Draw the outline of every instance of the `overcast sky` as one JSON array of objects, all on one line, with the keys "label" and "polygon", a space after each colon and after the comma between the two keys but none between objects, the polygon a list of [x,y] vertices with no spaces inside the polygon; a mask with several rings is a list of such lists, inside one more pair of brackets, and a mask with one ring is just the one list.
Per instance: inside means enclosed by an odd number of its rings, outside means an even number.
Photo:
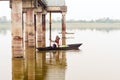
[{"label": "overcast sky", "polygon": [[[80,19],[84,20],[84,19],[88,20],[101,18],[106,17],[108,17],[112,19],[120,19],[120,8],[119,10],[120,6],[120,0],[66,0],[66,4],[68,7],[68,11],[66,15],[68,16],[65,18],[70,19],[76,19],[76,20]],[[10,12],[11,14],[9,6],[9,2],[5,2],[1,1],[0,4],[0,16],[7,16],[9,20],[10,16]],[[56,16],[58,17],[54,16],[54,17],[58,18],[60,14],[58,15]]]},{"label": "overcast sky", "polygon": [[7,16],[10,20],[10,15],[11,11],[10,13],[9,2],[7,1],[0,1],[0,17],[3,16]]}]

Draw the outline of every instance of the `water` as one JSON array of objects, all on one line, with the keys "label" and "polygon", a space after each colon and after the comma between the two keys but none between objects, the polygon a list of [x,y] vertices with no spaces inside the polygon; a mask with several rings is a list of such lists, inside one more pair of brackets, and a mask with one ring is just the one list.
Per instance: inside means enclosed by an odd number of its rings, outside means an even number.
[{"label": "water", "polygon": [[[11,35],[10,31],[8,31],[5,33],[0,33],[0,43],[1,41],[0,50],[0,80],[15,80],[19,78],[21,80],[120,80],[120,48],[119,50],[120,46],[120,30],[105,31],[91,30],[72,30],[67,32],[76,32],[73,34],[67,34],[66,40],[67,44],[72,43],[78,43],[82,42],[83,44],[80,48],[80,50],[60,51],[40,52],[36,52],[36,55],[34,54],[35,52],[36,51],[30,48],[29,48],[25,51],[27,56],[26,55],[26,59],[12,59],[11,57],[12,53],[11,48]],[[54,31],[52,36],[54,37],[51,39],[54,39],[56,35],[53,34],[55,34],[59,35],[61,38],[61,34],[58,33],[61,31]],[[47,45],[49,45],[49,38],[47,37]],[[49,32],[47,32],[47,36]]]}]

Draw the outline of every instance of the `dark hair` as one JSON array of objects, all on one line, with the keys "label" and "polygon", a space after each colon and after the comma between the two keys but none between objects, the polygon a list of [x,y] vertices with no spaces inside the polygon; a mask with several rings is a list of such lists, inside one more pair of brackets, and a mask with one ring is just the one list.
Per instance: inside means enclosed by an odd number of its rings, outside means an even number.
[{"label": "dark hair", "polygon": [[56,44],[52,44],[54,45],[51,47],[56,48],[57,47]]}]

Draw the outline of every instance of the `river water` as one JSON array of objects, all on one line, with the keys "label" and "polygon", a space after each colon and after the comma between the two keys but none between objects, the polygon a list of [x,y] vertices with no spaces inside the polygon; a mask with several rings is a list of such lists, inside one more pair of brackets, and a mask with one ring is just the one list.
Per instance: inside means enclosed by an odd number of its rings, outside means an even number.
[{"label": "river water", "polygon": [[[11,40],[11,32],[9,31],[1,31],[0,34],[0,43],[1,41],[0,48],[0,80],[48,80],[120,80],[120,34],[120,30],[114,30],[108,31],[102,30],[104,31],[95,30],[91,30],[87,29],[89,30],[68,30],[68,32],[73,32],[73,34],[67,34],[66,37],[66,42],[67,44],[72,43],[83,43],[83,45],[79,48],[80,50],[59,51],[53,51],[47,52],[49,51],[43,52],[39,52],[34,50],[30,48],[26,50],[25,51],[25,55],[26,53],[25,59],[12,59]],[[61,34],[58,33],[60,32],[56,30],[54,31],[53,32],[52,39],[54,39],[57,33],[61,38]],[[49,45],[49,38],[47,37],[47,45]],[[48,31],[46,35],[47,36],[49,32]]]}]

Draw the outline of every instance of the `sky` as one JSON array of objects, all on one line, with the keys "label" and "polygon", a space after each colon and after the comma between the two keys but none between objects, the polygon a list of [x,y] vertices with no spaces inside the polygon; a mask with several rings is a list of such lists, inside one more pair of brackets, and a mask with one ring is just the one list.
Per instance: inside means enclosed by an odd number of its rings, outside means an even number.
[{"label": "sky", "polygon": [[96,19],[100,18],[107,17],[114,19],[120,19],[120,9],[119,11],[120,5],[120,0],[66,0],[66,5],[67,3],[68,9],[67,18],[72,19],[84,19],[82,20],[86,19],[87,20],[92,19]]},{"label": "sky", "polygon": [[[93,19],[94,20],[96,19],[109,17],[111,19],[120,19],[120,0],[64,0],[66,1],[67,9],[68,10],[66,15],[66,19],[69,20],[69,19],[80,20],[89,20]],[[0,4],[0,17],[3,16],[7,16],[9,20],[10,18],[11,15],[10,14],[11,12],[9,6],[9,2],[5,1],[7,2],[1,1]],[[56,15],[52,18],[59,18],[59,15],[61,14],[54,14]]]},{"label": "sky", "polygon": [[8,19],[12,18],[9,16],[11,16],[10,12],[11,13],[10,9],[11,10],[9,7],[9,2],[7,1],[0,1],[0,17],[3,16],[7,16]]}]

